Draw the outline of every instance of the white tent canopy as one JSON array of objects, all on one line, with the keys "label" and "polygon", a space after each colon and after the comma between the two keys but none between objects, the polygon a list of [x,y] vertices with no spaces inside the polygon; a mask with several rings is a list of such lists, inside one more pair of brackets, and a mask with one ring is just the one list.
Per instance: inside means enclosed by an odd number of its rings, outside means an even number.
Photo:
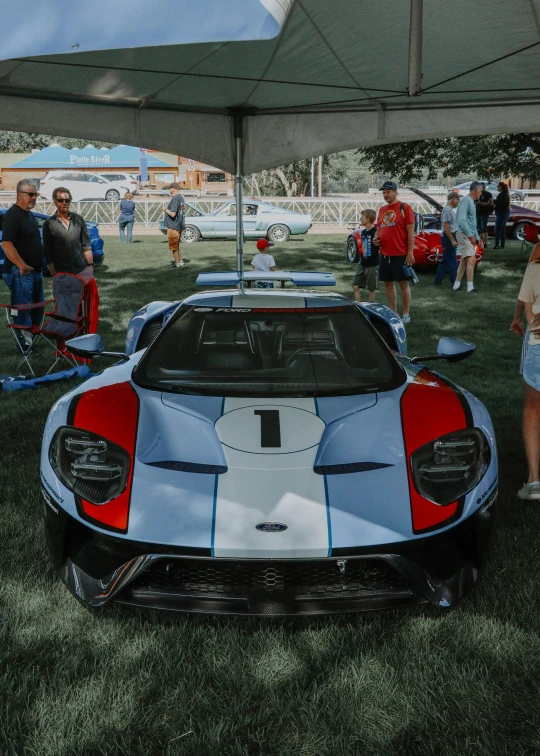
[{"label": "white tent canopy", "polygon": [[[201,18],[208,9],[209,36],[189,28],[190,17],[165,11],[182,5],[135,0],[132,12],[147,12],[148,34],[123,34],[123,41],[137,46],[126,49],[96,49],[95,30],[91,23],[71,21],[69,39],[63,24],[43,23],[37,6],[12,19],[0,28],[0,51],[10,50],[11,59],[0,61],[0,128],[59,134],[138,145],[186,155],[234,172],[235,167],[234,115],[241,117],[243,125],[243,172],[248,173],[297,159],[356,147],[432,137],[540,130],[540,0],[490,0],[489,4],[464,0],[385,0],[295,0],[287,17],[288,0],[244,0],[245,14],[253,12],[253,2],[286,7],[272,38],[267,38],[269,21],[257,18],[256,28],[229,23],[222,35],[237,41],[220,41],[218,12],[239,11],[239,2],[198,0]],[[119,21],[128,11],[124,3],[111,0],[103,13],[99,47],[119,48]],[[36,50],[64,50],[72,38],[75,50],[82,50],[88,32],[95,50],[34,57]],[[49,14],[65,15],[64,4],[45,0]],[[36,49],[31,24],[37,23],[43,46]],[[176,36],[156,31],[176,24],[183,31]],[[170,38],[211,41],[161,45]],[[84,4],[86,13],[103,5],[103,0]],[[157,46],[140,47],[143,39]]]}]

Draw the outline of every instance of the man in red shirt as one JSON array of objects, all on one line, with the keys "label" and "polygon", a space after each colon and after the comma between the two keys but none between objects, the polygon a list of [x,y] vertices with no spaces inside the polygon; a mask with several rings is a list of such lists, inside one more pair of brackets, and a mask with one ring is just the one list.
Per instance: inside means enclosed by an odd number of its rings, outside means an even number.
[{"label": "man in red shirt", "polygon": [[395,281],[399,283],[401,290],[403,313],[402,319],[404,323],[410,323],[410,313],[411,293],[408,276],[404,266],[414,266],[414,240],[415,218],[414,213],[410,205],[400,202],[397,198],[398,187],[393,181],[386,181],[381,188],[386,205],[379,209],[377,221],[377,231],[374,242],[380,242],[379,275],[379,280],[385,284],[389,307],[397,313]]}]

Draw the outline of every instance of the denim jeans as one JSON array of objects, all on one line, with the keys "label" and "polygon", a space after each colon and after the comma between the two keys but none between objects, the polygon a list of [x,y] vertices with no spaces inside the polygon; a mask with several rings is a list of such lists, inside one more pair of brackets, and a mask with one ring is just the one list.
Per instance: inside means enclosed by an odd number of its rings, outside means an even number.
[{"label": "denim jeans", "polygon": [[483,213],[477,213],[477,230],[479,234],[483,233],[487,233],[487,227],[489,218],[489,214]]},{"label": "denim jeans", "polygon": [[441,262],[439,263],[434,283],[437,285],[441,285],[445,277],[448,274],[452,287],[455,281],[458,265],[456,257],[456,249],[452,244],[445,232],[441,237],[443,249],[443,257]]},{"label": "denim jeans", "polygon": [[510,215],[510,210],[499,213],[498,211],[495,215],[495,246],[500,246],[504,248],[505,244],[506,236],[506,226],[508,219]]},{"label": "denim jeans", "polygon": [[[11,305],[32,304],[44,301],[43,277],[42,273],[33,271],[25,275],[21,274],[19,267],[13,266],[10,274],[3,274],[3,280],[11,291]],[[39,327],[42,323],[44,314],[44,307],[40,307],[28,310],[19,310],[17,315],[13,316],[13,321],[15,325],[26,326],[34,325]],[[15,331],[20,345],[24,346],[28,343],[20,332]]]},{"label": "denim jeans", "polygon": [[[122,242],[126,241],[128,243],[132,241],[132,233],[134,222],[135,221],[121,220],[120,219],[119,224],[120,241]],[[126,230],[126,234],[127,238],[124,238],[124,230]]]}]

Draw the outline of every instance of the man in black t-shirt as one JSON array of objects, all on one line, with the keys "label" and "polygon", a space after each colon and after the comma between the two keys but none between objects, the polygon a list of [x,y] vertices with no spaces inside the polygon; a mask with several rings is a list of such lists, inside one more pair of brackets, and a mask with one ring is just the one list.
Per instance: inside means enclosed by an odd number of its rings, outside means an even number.
[{"label": "man in black t-shirt", "polygon": [[[43,249],[38,224],[31,211],[35,206],[38,193],[33,182],[23,179],[17,183],[17,201],[4,215],[2,227],[2,246],[6,256],[3,267],[3,279],[11,292],[11,305],[30,305],[44,301],[42,270],[43,264]],[[40,326],[43,319],[44,307],[19,310],[14,319],[15,325],[31,327],[33,325]],[[17,337],[21,348],[25,350],[30,348],[33,338],[31,331],[17,330]]]},{"label": "man in black t-shirt", "polygon": [[485,249],[487,246],[487,228],[489,216],[491,214],[493,206],[493,196],[486,188],[486,184],[482,181],[484,188],[483,192],[476,203],[477,223],[477,229]]}]

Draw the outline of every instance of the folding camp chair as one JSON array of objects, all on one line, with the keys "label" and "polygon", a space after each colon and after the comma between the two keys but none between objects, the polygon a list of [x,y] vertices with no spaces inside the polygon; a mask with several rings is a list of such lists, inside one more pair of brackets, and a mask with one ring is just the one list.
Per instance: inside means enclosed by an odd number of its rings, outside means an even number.
[{"label": "folding camp chair", "polygon": [[78,359],[70,353],[66,346],[66,340],[88,333],[88,319],[86,311],[85,284],[84,279],[69,273],[59,273],[53,277],[53,294],[55,305],[54,310],[47,315],[41,328],[35,329],[36,339],[42,338],[53,347],[55,359],[46,374],[50,373],[60,361],[65,360],[71,367],[77,367]]},{"label": "folding camp chair", "polygon": [[41,327],[32,326],[25,329],[33,336],[32,348],[23,355],[23,360],[28,366],[34,377],[35,372],[29,359],[36,355],[37,347],[43,341],[52,348],[54,360],[45,375],[51,373],[59,362],[64,361],[72,367],[78,366],[78,360],[66,347],[66,340],[87,332],[88,320],[86,314],[85,291],[85,283],[83,279],[69,273],[58,273],[53,279],[54,310],[47,314]]},{"label": "folding camp chair", "polygon": [[85,308],[85,314],[88,319],[88,333],[96,333],[97,331],[99,313],[98,312],[98,308],[100,300],[96,282],[93,277],[86,282],[85,291],[85,300],[84,304]]},{"label": "folding camp chair", "polygon": [[[31,364],[29,358],[35,351],[34,343],[37,326],[33,324],[25,325],[19,325],[14,322],[14,318],[23,312],[27,312],[39,309],[45,309],[46,305],[50,304],[55,300],[49,299],[41,302],[28,304],[0,304],[0,308],[4,309],[6,317],[6,325],[14,337],[20,357],[17,369],[18,372],[24,363],[35,377],[35,374]],[[24,345],[20,342],[25,341]]]},{"label": "folding camp chair", "polygon": [[538,228],[534,225],[526,223],[523,228],[523,235],[521,248],[520,253],[521,255],[530,254],[533,248],[538,242]]}]

